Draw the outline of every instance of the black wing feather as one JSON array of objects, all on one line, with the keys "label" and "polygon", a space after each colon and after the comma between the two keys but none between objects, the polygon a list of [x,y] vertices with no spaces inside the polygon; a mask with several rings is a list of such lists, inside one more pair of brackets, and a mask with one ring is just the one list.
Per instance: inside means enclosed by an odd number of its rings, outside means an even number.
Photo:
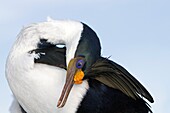
[{"label": "black wing feather", "polygon": [[[66,69],[66,55],[65,57],[66,52],[66,48],[65,47],[63,48],[52,47],[48,48],[43,48],[34,50],[31,52],[35,52],[35,53],[40,55],[40,58],[36,59],[35,57],[34,61],[36,63],[40,63],[49,65],[59,67]],[[43,53],[45,54],[40,54]]]},{"label": "black wing feather", "polygon": [[100,59],[96,61],[96,63],[92,65],[92,67],[88,69],[86,73],[87,77],[90,77],[95,79],[110,87],[121,90],[122,92],[131,97],[135,99],[140,98],[140,96],[144,97],[150,101],[151,102],[155,102],[150,94],[140,82],[135,78],[124,68],[118,64],[112,61],[107,58],[100,58]]}]

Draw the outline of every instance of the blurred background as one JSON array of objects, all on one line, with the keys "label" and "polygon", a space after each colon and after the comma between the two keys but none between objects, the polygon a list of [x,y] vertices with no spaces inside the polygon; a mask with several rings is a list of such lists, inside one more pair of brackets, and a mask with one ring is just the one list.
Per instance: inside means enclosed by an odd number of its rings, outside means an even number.
[{"label": "blurred background", "polygon": [[46,21],[47,15],[54,19],[70,19],[82,21],[92,27],[96,32],[100,38],[102,46],[102,56],[111,56],[111,59],[125,67],[128,71],[132,74],[145,86],[152,95],[155,101],[153,104],[150,104],[154,113],[170,113],[170,96],[169,98],[170,92],[169,88],[170,70],[170,1],[166,0],[12,0],[1,0],[0,3],[0,113],[9,113],[9,108],[13,98],[12,93],[9,87],[5,77],[5,65],[6,59],[11,47],[15,41],[17,35],[23,27],[33,23]]}]

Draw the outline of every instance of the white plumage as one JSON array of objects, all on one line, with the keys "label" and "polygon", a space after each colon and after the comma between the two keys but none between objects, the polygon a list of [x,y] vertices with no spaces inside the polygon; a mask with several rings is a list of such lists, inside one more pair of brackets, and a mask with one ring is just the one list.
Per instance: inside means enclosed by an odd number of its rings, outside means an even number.
[{"label": "white plumage", "polygon": [[65,44],[67,49],[66,52],[66,61],[68,65],[70,59],[72,59],[76,50],[78,43],[80,39],[82,30],[83,30],[83,26],[80,22],[67,20],[62,20],[56,21],[51,19],[47,19],[50,21],[30,25],[30,26],[23,28],[10,52],[7,60],[6,69],[6,76],[11,89],[16,99],[11,109],[11,113],[21,113],[20,108],[17,104],[17,102],[29,113],[75,113],[79,104],[80,103],[88,88],[89,87],[87,81],[85,81],[80,85],[74,85],[74,86],[70,94],[66,104],[63,108],[57,108],[57,102],[61,93],[61,91],[65,82],[66,72],[64,69],[57,67],[51,66],[44,64],[34,64],[34,57],[39,58],[38,54],[32,53],[34,54],[29,54],[29,51],[36,49],[39,42],[40,38],[47,39],[49,43],[57,44],[61,43]]}]

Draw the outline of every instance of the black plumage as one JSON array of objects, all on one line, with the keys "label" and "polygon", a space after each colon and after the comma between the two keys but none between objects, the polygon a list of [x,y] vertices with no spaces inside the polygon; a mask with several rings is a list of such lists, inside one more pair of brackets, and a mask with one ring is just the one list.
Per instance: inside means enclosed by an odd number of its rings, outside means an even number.
[{"label": "black plumage", "polygon": [[59,46],[58,48],[56,44],[49,43],[48,40],[44,39],[40,39],[40,41],[37,46],[37,49],[31,51],[30,53],[36,52],[34,53],[39,55],[39,58],[35,58],[34,61],[36,63],[41,63],[53,66],[60,67],[66,69],[66,48],[65,46],[60,48]]}]

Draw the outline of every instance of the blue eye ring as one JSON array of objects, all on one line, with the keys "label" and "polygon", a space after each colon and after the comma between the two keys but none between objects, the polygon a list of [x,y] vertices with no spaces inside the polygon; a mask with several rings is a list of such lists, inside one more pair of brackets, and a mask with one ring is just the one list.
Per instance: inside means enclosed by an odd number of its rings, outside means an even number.
[{"label": "blue eye ring", "polygon": [[83,61],[85,60],[78,60],[76,64],[76,67],[79,69],[83,68],[85,62]]}]

